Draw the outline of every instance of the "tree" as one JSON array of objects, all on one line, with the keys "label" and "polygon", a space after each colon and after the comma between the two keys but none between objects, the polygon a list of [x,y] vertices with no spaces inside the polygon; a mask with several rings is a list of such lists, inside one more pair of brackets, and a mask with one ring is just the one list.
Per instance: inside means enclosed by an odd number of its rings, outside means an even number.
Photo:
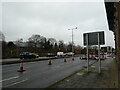
[{"label": "tree", "polygon": [[8,57],[13,57],[14,55],[13,56],[14,51],[17,47],[16,46],[11,40],[10,42],[8,42],[7,46],[8,50],[7,48],[8,53]]},{"label": "tree", "polygon": [[15,48],[16,46],[11,40],[9,43],[8,41],[7,47],[10,48]]},{"label": "tree", "polygon": [[35,52],[37,52],[37,48],[40,47],[41,47],[41,43],[43,43],[43,39],[44,37],[37,34],[36,35],[32,35],[28,40],[29,47],[30,46],[31,46],[35,48]]},{"label": "tree", "polygon": [[3,58],[4,57],[6,52],[7,52],[6,47],[5,37],[3,33],[1,31],[0,33],[0,53],[2,53],[2,55],[0,55],[0,58]]},{"label": "tree", "polygon": [[74,47],[74,50],[76,54],[80,54],[82,49],[84,49],[79,45],[78,45]]},{"label": "tree", "polygon": [[81,54],[87,54],[87,49],[85,47],[81,50]]},{"label": "tree", "polygon": [[56,42],[54,46],[56,50],[58,47],[57,43]]},{"label": "tree", "polygon": [[64,46],[64,41],[63,40],[59,40],[59,48],[63,48]]},{"label": "tree", "polygon": [[16,45],[19,46],[23,43],[23,39],[21,38],[17,40],[16,41]]},{"label": "tree", "polygon": [[[0,48],[2,51],[2,58],[6,58],[6,54],[8,53],[5,52],[9,52],[7,50],[7,43],[5,41],[1,41],[3,42],[0,42]],[[1,45],[2,45],[2,46],[1,47]],[[1,51],[0,50],[0,52],[1,52]],[[1,57],[0,56],[0,58],[1,58]]]},{"label": "tree", "polygon": [[49,38],[48,41],[49,41],[51,45],[55,46],[55,43],[57,43],[56,39],[52,38]]},{"label": "tree", "polygon": [[62,51],[64,50],[64,47],[65,45],[63,40],[59,40],[58,44],[59,42],[59,50]]},{"label": "tree", "polygon": [[68,51],[71,52],[72,50],[72,42],[69,42],[68,47]]}]

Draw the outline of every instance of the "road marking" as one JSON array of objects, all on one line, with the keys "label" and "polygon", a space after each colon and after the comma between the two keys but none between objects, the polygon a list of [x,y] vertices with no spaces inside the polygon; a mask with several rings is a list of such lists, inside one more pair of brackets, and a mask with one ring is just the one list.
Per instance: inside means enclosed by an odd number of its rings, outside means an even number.
[{"label": "road marking", "polygon": [[19,78],[19,76],[14,76],[16,77],[12,77],[2,80],[0,80],[0,83],[4,81],[7,81],[13,79]]},{"label": "road marking", "polygon": [[28,80],[28,78],[25,79],[21,81],[17,82],[16,82],[12,84],[4,86],[5,87],[13,86],[14,85],[24,82]]},{"label": "road marking", "polygon": [[77,75],[83,75],[85,73],[77,73]]}]

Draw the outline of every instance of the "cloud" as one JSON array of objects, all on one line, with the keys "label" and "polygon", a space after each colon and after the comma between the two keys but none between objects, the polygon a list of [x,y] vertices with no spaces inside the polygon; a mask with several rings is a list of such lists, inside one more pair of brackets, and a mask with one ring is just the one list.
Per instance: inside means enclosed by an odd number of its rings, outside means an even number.
[{"label": "cloud", "polygon": [[[69,31],[67,30],[75,27],[78,27],[78,30],[74,31],[74,40],[76,44],[78,44],[82,45],[82,36],[84,32],[87,32],[101,30],[106,30],[104,31],[108,32],[107,20],[105,14],[104,3],[102,2],[89,2],[58,2],[36,2],[5,2],[2,4],[3,16],[3,33],[5,34],[6,38],[7,41],[12,40],[17,40],[17,38],[22,38],[25,40],[31,36],[33,34],[39,34],[48,38],[52,37],[57,39],[58,40],[63,40],[66,42],[72,41],[71,40],[71,31]],[[108,37],[112,39],[113,39],[112,35]],[[113,42],[108,42],[112,45]]]}]

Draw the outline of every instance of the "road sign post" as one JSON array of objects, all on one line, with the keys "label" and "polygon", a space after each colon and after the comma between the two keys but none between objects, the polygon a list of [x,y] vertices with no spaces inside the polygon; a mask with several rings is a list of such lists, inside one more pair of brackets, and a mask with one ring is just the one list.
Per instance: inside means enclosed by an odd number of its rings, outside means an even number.
[{"label": "road sign post", "polygon": [[89,71],[89,61],[88,54],[89,50],[88,52],[88,46],[91,45],[98,45],[98,51],[99,65],[99,74],[101,71],[101,66],[100,53],[100,45],[104,45],[105,44],[104,35],[104,31],[99,31],[101,32],[97,32],[85,33],[83,35],[83,40],[84,38],[83,42],[84,40],[84,45],[86,45],[87,53],[87,71]]},{"label": "road sign post", "polygon": [[100,53],[100,41],[99,37],[100,39],[99,34],[98,32],[98,51],[99,63],[99,74],[101,71],[101,66]]},{"label": "road sign post", "polygon": [[88,51],[88,34],[86,34],[86,41],[87,53],[87,73],[89,70],[89,64]]}]

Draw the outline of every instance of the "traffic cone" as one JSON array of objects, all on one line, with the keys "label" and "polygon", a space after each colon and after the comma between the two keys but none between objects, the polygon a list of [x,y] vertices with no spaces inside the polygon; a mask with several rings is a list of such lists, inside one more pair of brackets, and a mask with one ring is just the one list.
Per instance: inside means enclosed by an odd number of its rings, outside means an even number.
[{"label": "traffic cone", "polygon": [[64,62],[66,62],[66,58],[64,58]]},{"label": "traffic cone", "polygon": [[72,57],[72,61],[74,61],[74,57]]},{"label": "traffic cone", "polygon": [[25,71],[23,67],[23,63],[21,61],[20,67],[18,71],[19,72],[21,72]]},{"label": "traffic cone", "polygon": [[51,59],[50,61],[49,59],[48,65],[52,65]]}]

